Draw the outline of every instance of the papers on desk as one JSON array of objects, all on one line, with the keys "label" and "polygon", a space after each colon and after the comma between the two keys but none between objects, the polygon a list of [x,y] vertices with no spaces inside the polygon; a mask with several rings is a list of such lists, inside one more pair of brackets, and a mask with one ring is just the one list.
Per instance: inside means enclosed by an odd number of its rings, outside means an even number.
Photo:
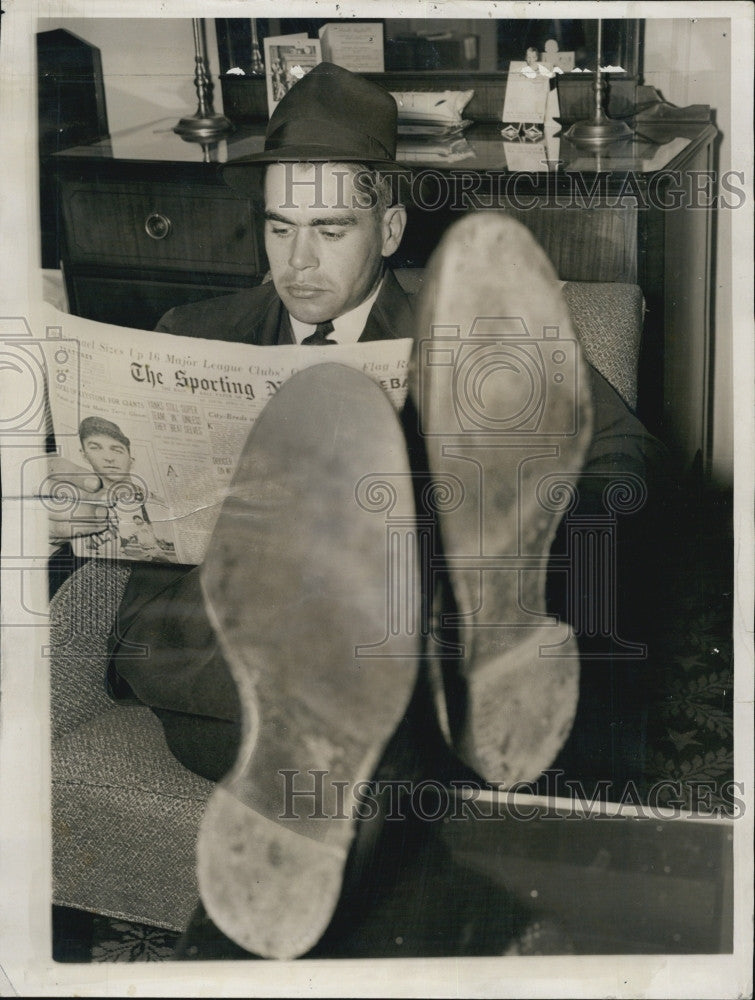
[{"label": "papers on desk", "polygon": [[397,158],[403,162],[448,163],[475,157],[474,151],[463,136],[464,130],[471,124],[471,120],[462,118],[462,112],[474,93],[473,89],[467,91],[423,92],[398,92],[392,94],[398,106],[398,133]]},{"label": "papers on desk", "polygon": [[414,91],[404,92],[392,92],[392,96],[397,103],[399,133],[408,126],[418,126],[424,129],[451,128],[462,128],[469,123],[462,118],[462,113],[474,94],[473,90],[465,91],[419,92]]},{"label": "papers on desk", "polygon": [[474,94],[473,90],[465,91],[419,92],[391,92],[397,104],[399,122],[409,122],[418,120],[448,123],[457,123],[461,121],[462,112]]}]

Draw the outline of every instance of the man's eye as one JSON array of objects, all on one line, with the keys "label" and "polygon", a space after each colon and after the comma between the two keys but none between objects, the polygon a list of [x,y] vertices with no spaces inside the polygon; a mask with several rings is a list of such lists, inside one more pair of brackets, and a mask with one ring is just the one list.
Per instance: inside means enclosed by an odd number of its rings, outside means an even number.
[{"label": "man's eye", "polygon": [[277,236],[284,237],[291,233],[291,227],[278,225],[272,225],[271,230],[272,234]]},{"label": "man's eye", "polygon": [[320,230],[322,236],[329,240],[338,240],[342,238],[345,234],[345,230],[340,229],[336,230]]}]

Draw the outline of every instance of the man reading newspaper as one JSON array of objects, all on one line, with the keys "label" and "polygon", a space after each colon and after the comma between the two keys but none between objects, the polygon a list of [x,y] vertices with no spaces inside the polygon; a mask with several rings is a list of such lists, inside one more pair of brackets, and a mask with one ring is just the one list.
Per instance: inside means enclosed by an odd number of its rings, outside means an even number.
[{"label": "man reading newspaper", "polygon": [[[171,750],[187,767],[220,783],[210,799],[197,846],[201,898],[214,924],[245,950],[263,956],[289,958],[304,954],[319,942],[340,902],[356,885],[382,826],[359,811],[370,779],[479,779],[502,788],[537,779],[563,749],[578,710],[579,664],[574,637],[546,616],[546,565],[564,509],[547,491],[563,480],[579,487],[580,508],[599,507],[607,479],[649,481],[662,452],[606,381],[581,359],[552,267],[526,230],[501,215],[478,212],[453,228],[431,261],[417,308],[386,264],[402,240],[407,212],[395,196],[396,105],[385,90],[345,70],[323,62],[287,93],[269,121],[264,151],[226,166],[225,180],[246,196],[263,191],[266,247],[272,281],[247,291],[170,310],[160,322],[159,331],[263,346],[350,343],[405,337],[415,338],[409,398],[399,419],[379,386],[358,371],[325,362],[297,373],[272,397],[251,432],[201,566],[134,564],[110,643],[109,689],[114,699],[137,698],[160,716]],[[559,343],[548,347],[547,383],[532,388],[527,342],[557,328]],[[483,380],[463,381],[472,352],[493,346]],[[502,361],[499,344],[514,331],[514,345]]]}]

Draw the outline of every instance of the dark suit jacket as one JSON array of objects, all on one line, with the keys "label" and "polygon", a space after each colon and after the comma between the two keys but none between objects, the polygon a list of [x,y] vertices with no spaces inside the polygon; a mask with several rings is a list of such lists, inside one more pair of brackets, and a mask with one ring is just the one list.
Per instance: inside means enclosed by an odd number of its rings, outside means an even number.
[{"label": "dark suit jacket", "polygon": [[[270,282],[251,289],[174,308],[164,315],[155,330],[165,332],[186,336],[265,346],[269,346],[294,343],[288,315],[271,281]],[[369,314],[360,342],[409,337],[413,336],[411,300],[401,287],[392,272],[388,269],[379,294]]]}]

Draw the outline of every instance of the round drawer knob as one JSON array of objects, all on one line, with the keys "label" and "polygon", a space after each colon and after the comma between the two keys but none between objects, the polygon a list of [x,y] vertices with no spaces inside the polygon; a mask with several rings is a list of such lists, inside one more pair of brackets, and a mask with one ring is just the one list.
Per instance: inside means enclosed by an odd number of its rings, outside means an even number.
[{"label": "round drawer knob", "polygon": [[144,225],[145,230],[148,236],[155,240],[163,240],[169,235],[172,229],[172,224],[170,219],[160,213],[152,213],[146,219]]}]

